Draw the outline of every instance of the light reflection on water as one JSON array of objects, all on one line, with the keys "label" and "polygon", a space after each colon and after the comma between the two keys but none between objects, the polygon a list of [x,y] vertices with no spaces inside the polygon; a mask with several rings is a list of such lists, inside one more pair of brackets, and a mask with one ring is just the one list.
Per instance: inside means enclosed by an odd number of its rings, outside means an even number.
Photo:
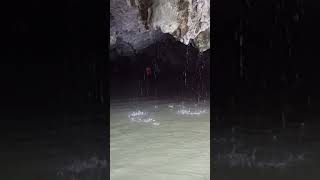
[{"label": "light reflection on water", "polygon": [[[209,107],[209,103],[205,103],[196,105],[193,101],[187,102],[183,102],[176,100],[164,99],[160,100],[154,99],[143,99],[130,101],[126,100],[118,101],[111,103],[110,120],[110,133],[111,179],[115,180],[136,179],[144,180],[145,179],[178,179],[176,180],[185,179],[202,180],[209,179],[210,175],[210,155],[210,140]],[[185,110],[192,113],[188,113],[180,114]]]}]

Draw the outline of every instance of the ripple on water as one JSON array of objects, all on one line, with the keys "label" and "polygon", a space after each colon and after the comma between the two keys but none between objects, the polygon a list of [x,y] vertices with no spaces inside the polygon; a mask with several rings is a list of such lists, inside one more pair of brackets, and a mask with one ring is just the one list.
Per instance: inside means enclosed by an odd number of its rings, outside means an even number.
[{"label": "ripple on water", "polygon": [[131,120],[129,121],[140,123],[150,123],[155,126],[157,126],[161,124],[158,122],[153,118],[152,118],[150,113],[146,112],[144,112],[139,110],[137,111],[136,111],[129,113],[128,118]]}]

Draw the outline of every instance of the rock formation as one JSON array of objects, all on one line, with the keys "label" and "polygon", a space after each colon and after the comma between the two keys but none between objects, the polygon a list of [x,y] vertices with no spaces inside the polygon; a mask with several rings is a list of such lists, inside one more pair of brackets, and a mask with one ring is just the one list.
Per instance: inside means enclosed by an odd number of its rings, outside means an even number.
[{"label": "rock formation", "polygon": [[186,45],[191,44],[198,48],[200,52],[202,52],[210,48],[210,0],[110,0],[110,47],[112,48],[116,47],[122,53],[130,53],[144,48],[164,37],[162,33],[168,33],[175,37],[178,40]]}]

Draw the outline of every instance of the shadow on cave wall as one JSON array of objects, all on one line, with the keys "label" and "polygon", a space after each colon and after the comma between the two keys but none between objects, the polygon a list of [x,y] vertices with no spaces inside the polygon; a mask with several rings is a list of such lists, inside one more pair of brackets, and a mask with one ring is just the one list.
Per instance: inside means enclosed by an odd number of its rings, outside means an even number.
[{"label": "shadow on cave wall", "polygon": [[[143,75],[146,67],[151,67],[153,72],[158,69],[158,74],[156,84],[164,89],[170,87],[172,92],[175,92],[175,95],[181,94],[182,91],[189,89],[191,95],[197,85],[193,83],[199,80],[201,73],[201,79],[206,85],[206,93],[209,94],[209,89],[210,55],[209,51],[200,54],[199,51],[191,45],[187,46],[177,41],[169,35],[167,37],[130,56],[121,55],[116,49],[110,50],[110,64],[111,80],[110,84],[111,90],[111,97],[115,91],[116,92],[125,94],[131,92],[133,96],[139,95],[139,87],[143,79]],[[187,69],[187,87],[185,87],[184,77],[184,73]],[[129,86],[125,88],[124,86]]]}]

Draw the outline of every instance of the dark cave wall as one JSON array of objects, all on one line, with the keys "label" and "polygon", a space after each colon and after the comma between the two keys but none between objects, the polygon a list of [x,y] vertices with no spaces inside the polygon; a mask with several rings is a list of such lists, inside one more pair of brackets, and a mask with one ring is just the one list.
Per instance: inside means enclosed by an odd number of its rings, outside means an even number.
[{"label": "dark cave wall", "polygon": [[[201,73],[202,81],[205,85],[207,93],[209,95],[210,79],[210,51],[199,54],[198,50],[191,46],[188,47],[172,38],[159,42],[148,47],[141,51],[137,52],[135,56],[122,56],[115,53],[110,61],[111,83],[110,81],[111,95],[112,96],[116,94],[119,95],[130,94],[131,97],[139,96],[139,88],[143,82],[145,68],[149,66],[154,70],[154,61],[156,61],[160,71],[154,84],[159,88],[159,93],[166,94],[186,96],[183,92],[189,92],[188,96],[197,96],[196,91],[198,87],[200,75],[199,70],[201,62],[203,62],[204,67]],[[188,87],[185,87],[183,74],[186,66],[187,56],[188,58],[187,79]]]}]

